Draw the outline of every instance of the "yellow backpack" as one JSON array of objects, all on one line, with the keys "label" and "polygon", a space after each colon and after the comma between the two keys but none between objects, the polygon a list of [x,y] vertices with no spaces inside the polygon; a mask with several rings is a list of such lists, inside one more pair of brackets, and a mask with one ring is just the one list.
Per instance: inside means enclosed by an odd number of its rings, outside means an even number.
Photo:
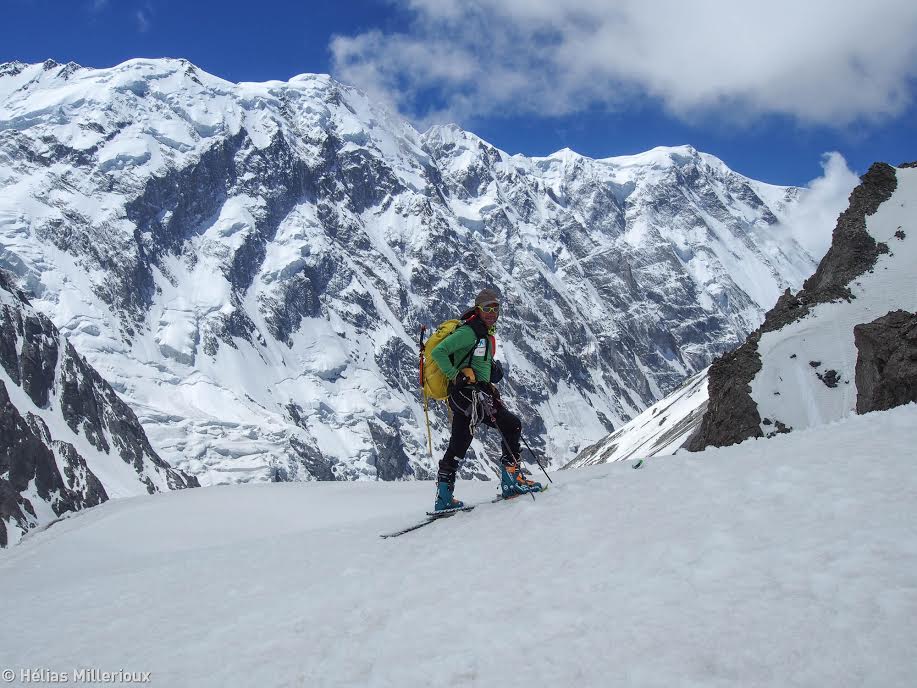
[{"label": "yellow backpack", "polygon": [[431,355],[432,350],[462,325],[462,321],[455,319],[442,322],[425,342],[421,341],[423,345],[420,363],[421,385],[426,405],[426,399],[445,400],[448,395],[447,391],[448,379]]},{"label": "yellow backpack", "polygon": [[[420,375],[420,383],[423,399],[423,404],[427,428],[429,453],[432,457],[432,442],[428,412],[428,399],[445,400],[448,396],[448,379],[431,355],[432,350],[464,324],[463,320],[454,319],[445,321],[438,326],[425,342],[423,338],[427,329],[425,325],[421,327],[419,343],[420,343],[420,359],[419,363]],[[473,350],[469,351],[469,358]]]}]

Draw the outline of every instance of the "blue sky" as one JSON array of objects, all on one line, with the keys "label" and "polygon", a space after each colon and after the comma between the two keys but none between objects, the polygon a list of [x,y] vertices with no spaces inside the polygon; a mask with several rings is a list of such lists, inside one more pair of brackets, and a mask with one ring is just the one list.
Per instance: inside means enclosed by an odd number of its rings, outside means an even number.
[{"label": "blue sky", "polygon": [[875,159],[894,163],[917,159],[917,2],[878,0],[868,3],[815,0],[803,4],[774,0],[754,9],[726,0],[697,3],[625,0],[395,0],[222,2],[165,0],[4,0],[0,33],[0,61],[74,61],[89,67],[107,67],[133,57],[185,57],[209,73],[234,81],[284,80],[301,72],[327,72],[389,104],[421,129],[434,122],[454,121],[510,153],[545,155],[566,146],[592,158],[636,153],[658,145],[689,144],[719,157],[740,173],[776,184],[803,184],[823,174],[823,153],[838,151],[853,171],[861,174]]}]

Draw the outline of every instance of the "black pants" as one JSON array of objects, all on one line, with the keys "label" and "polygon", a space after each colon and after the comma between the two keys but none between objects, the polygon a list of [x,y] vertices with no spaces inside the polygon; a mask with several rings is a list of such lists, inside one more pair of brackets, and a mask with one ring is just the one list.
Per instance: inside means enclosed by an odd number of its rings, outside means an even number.
[{"label": "black pants", "polygon": [[474,418],[488,426],[497,428],[505,440],[501,440],[502,453],[501,462],[506,465],[517,462],[520,455],[521,420],[490,394],[486,387],[476,387],[468,386],[457,388],[450,387],[448,401],[452,414],[452,425],[449,445],[443,458],[440,462],[437,479],[454,485],[456,472],[472,441],[472,431],[471,424]]}]

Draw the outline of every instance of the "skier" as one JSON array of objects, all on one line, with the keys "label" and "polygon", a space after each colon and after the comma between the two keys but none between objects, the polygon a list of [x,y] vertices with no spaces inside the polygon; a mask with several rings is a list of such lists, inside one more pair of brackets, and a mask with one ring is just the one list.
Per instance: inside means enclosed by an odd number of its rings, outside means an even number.
[{"label": "skier", "polygon": [[453,496],[457,470],[471,443],[475,427],[480,423],[497,428],[502,435],[501,488],[504,498],[542,490],[542,484],[525,479],[519,463],[521,430],[520,419],[505,407],[494,384],[502,379],[502,366],[494,358],[496,347],[495,328],[500,312],[499,296],[493,289],[485,288],[476,297],[475,306],[462,316],[463,324],[432,350],[431,356],[449,380],[448,389],[448,401],[452,417],[451,436],[447,450],[439,464],[437,478],[437,494],[434,511],[462,508],[464,504]]}]

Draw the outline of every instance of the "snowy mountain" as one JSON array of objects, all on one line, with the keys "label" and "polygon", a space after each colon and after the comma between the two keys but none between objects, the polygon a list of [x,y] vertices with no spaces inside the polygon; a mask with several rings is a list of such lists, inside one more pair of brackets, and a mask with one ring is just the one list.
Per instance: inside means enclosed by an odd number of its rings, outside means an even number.
[{"label": "snowy mountain", "polygon": [[[420,687],[439,682],[464,686],[584,686],[851,687],[912,688],[917,667],[917,479],[912,452],[917,440],[917,406],[912,405],[735,446],[655,459],[638,472],[621,463],[556,473],[553,488],[536,498],[489,504],[388,541],[378,535],[414,522],[432,502],[431,482],[258,484],[212,487],[113,501],[80,513],[0,553],[0,587],[4,592],[4,613],[16,623],[0,645],[0,668],[67,672],[86,670],[151,672],[151,686],[377,686]],[[464,500],[486,502],[494,492],[493,482],[459,481],[456,492]]]},{"label": "snowy mountain", "polygon": [[59,333],[47,317],[34,310],[23,295],[14,288],[8,275],[0,270],[0,464],[0,548],[19,541],[23,534],[34,527],[46,525],[66,513],[100,504],[111,497],[124,497],[197,486],[197,481],[168,466],[152,448],[134,413]]},{"label": "snowy mountain", "polygon": [[[434,413],[435,458],[427,457],[415,371],[418,326],[456,317],[484,284],[495,286],[505,295],[498,354],[508,367],[505,395],[523,418],[528,438],[557,467],[637,414],[744,339],[783,290],[798,287],[816,260],[775,226],[802,192],[755,182],[688,146],[656,149],[633,157],[593,160],[565,150],[544,158],[513,157],[455,126],[436,127],[422,134],[352,89],[321,75],[302,75],[285,82],[234,84],[209,75],[182,60],[133,60],[106,70],[75,65],[6,63],[0,67],[0,265],[15,274],[18,284],[135,410],[159,455],[208,484],[236,481],[428,477],[445,443],[445,414]],[[462,475],[487,477],[492,471],[477,440]]]},{"label": "snowy mountain", "polygon": [[862,177],[834,231],[832,245],[815,272],[798,294],[784,293],[761,325],[741,347],[720,357],[711,367],[604,439],[583,451],[568,467],[578,467],[626,459],[673,453],[683,446],[697,451],[711,445],[719,446],[836,421],[853,414],[886,409],[917,400],[917,271],[917,244],[908,238],[917,204],[917,171],[911,163],[896,169],[878,162]]}]

